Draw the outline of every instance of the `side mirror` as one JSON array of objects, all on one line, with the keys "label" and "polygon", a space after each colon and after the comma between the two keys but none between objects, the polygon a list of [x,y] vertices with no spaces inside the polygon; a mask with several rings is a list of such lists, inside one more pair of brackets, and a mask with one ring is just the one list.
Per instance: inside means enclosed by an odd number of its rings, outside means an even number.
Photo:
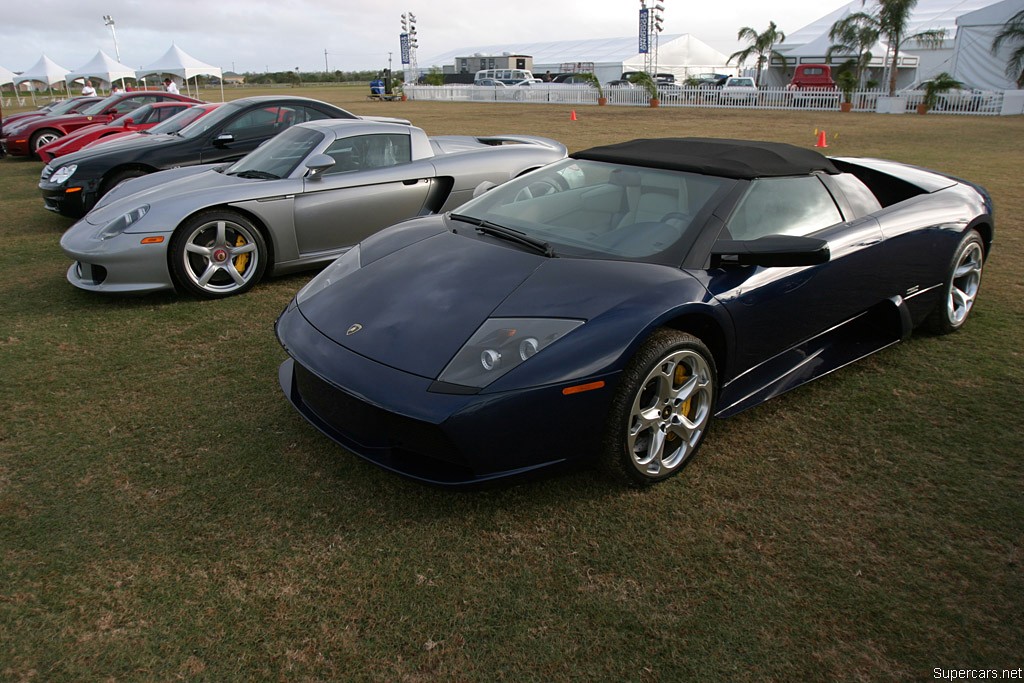
[{"label": "side mirror", "polygon": [[125,118],[123,125],[126,127],[130,125],[134,124],[134,120],[131,118],[127,118],[126,120]]},{"label": "side mirror", "polygon": [[497,186],[497,184],[490,181],[484,181],[475,187],[472,197],[475,198],[481,195]]},{"label": "side mirror", "polygon": [[308,159],[305,165],[309,171],[309,177],[315,177],[327,170],[331,168],[336,164],[336,160],[330,156],[325,154],[317,154]]},{"label": "side mirror", "polygon": [[214,145],[219,146],[225,146],[230,143],[234,142],[234,138],[233,134],[229,133],[221,133],[213,141]]},{"label": "side mirror", "polygon": [[729,265],[754,265],[768,267],[791,267],[816,265],[828,262],[830,258],[830,251],[827,241],[809,237],[781,235],[771,235],[748,241],[730,240],[719,240],[712,246],[711,267],[719,267]]}]

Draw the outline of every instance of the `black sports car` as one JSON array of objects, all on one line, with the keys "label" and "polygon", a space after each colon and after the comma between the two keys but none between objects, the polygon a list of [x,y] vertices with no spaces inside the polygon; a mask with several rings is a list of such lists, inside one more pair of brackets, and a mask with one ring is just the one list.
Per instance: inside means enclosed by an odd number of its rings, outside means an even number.
[{"label": "black sports car", "polygon": [[299,292],[277,321],[277,336],[290,357],[280,368],[281,387],[302,415],[338,443],[382,467],[431,483],[463,485],[527,472],[573,460],[596,459],[628,481],[646,485],[674,475],[691,460],[705,436],[711,416],[728,417],[903,339],[922,323],[943,334],[962,327],[974,304],[994,232],[991,200],[983,188],[939,173],[884,160],[836,158],[778,143],[699,139],[638,140],[590,149],[493,189],[449,214],[412,219],[375,235],[336,261]]},{"label": "black sports car", "polygon": [[109,190],[124,180],[175,167],[234,161],[244,156],[266,140],[297,123],[328,118],[360,118],[334,105],[307,98],[264,96],[239,99],[225,104],[176,133],[110,143],[99,148],[84,150],[55,159],[43,168],[39,185],[47,209],[72,217],[81,217]]}]

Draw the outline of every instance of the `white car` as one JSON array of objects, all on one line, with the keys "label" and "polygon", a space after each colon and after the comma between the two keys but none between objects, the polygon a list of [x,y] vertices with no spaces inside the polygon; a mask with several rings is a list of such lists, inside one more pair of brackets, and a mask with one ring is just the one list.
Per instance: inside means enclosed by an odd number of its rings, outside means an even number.
[{"label": "white car", "polygon": [[758,95],[758,89],[754,82],[754,79],[749,77],[730,77],[725,82],[720,91],[720,101],[724,104],[756,104]]}]

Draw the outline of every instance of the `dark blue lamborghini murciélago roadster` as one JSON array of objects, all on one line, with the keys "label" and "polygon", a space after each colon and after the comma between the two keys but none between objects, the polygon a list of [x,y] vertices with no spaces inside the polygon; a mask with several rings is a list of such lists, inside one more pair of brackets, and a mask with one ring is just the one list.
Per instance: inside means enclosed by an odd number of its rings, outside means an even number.
[{"label": "dark blue lamborghini murci\u00e9lago roadster", "polygon": [[516,475],[575,460],[592,459],[632,484],[664,480],[686,465],[701,444],[712,416],[727,417],[901,340],[922,323],[940,334],[958,330],[972,309],[994,232],[991,199],[979,186],[931,171],[880,159],[831,158],[786,144],[710,139],[639,140],[590,149],[486,192],[450,214],[414,218],[379,233],[347,252],[301,290],[278,319],[276,332],[289,357],[280,368],[281,387],[302,415],[332,439],[379,466],[422,481],[456,486]]}]

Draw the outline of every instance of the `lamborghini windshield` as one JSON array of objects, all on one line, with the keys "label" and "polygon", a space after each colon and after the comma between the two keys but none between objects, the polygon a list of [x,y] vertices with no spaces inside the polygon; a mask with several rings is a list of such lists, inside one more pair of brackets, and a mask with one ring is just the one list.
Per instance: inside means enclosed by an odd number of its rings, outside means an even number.
[{"label": "lamborghini windshield", "polygon": [[728,179],[691,173],[583,160],[567,159],[498,186],[459,208],[452,214],[455,220],[473,219],[508,228],[551,245],[558,254],[576,253],[628,259],[653,260],[686,238],[691,239],[704,221],[703,209],[713,204],[712,199],[735,182]]}]

